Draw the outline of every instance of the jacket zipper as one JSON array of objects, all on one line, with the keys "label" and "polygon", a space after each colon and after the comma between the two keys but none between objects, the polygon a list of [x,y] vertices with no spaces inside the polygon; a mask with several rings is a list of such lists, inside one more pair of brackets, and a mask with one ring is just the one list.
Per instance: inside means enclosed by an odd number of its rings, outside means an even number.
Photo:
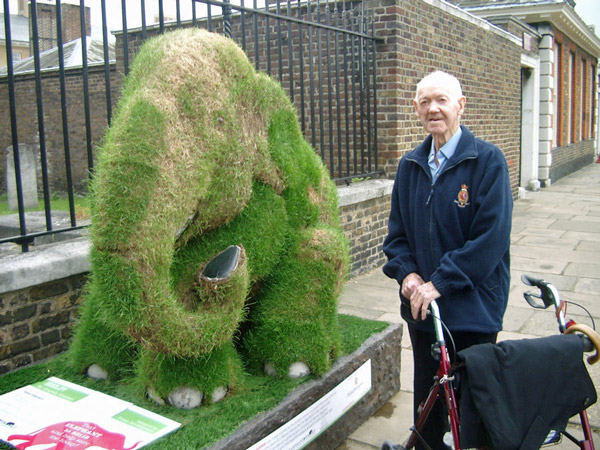
[{"label": "jacket zipper", "polygon": [[[444,172],[453,168],[462,162],[471,159],[476,159],[476,157],[467,157],[460,160],[449,166],[445,166],[434,181],[430,174],[426,171],[429,175],[431,180],[430,191],[426,202],[426,206],[430,206],[431,201],[434,193],[435,185]],[[429,209],[429,239],[430,247],[431,261],[433,261],[435,257],[434,247],[433,240],[433,209],[431,206]]]},{"label": "jacket zipper", "polygon": [[432,183],[430,187],[430,191],[426,202],[426,206],[429,206],[432,196],[434,192],[434,187],[435,183]]}]

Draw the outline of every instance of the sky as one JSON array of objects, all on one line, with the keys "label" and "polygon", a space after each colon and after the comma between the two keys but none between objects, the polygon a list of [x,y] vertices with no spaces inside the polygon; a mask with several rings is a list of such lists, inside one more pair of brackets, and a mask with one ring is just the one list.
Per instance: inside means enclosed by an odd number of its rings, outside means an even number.
[{"label": "sky", "polygon": [[575,0],[576,4],[575,9],[576,12],[583,20],[586,24],[595,26],[595,32],[596,36],[600,37],[600,4],[599,0]]}]

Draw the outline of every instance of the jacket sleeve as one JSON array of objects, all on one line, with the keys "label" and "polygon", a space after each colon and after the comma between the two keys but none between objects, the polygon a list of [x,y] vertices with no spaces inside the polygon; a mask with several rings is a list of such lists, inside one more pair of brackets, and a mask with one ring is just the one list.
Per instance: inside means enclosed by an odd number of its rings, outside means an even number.
[{"label": "jacket sleeve", "polygon": [[485,281],[498,282],[501,280],[489,280],[490,275],[501,264],[506,264],[505,271],[509,271],[508,262],[513,202],[506,160],[500,150],[494,147],[493,154],[488,160],[479,186],[472,199],[476,212],[468,230],[466,242],[462,247],[449,251],[443,255],[437,268],[431,275],[431,281],[443,297],[464,289],[472,289]]},{"label": "jacket sleeve", "polygon": [[403,219],[399,195],[399,183],[401,178],[400,174],[403,163],[401,160],[396,176],[391,197],[391,207],[388,224],[388,234],[385,239],[383,245],[383,250],[389,261],[383,267],[384,275],[397,280],[400,285],[403,279],[411,272],[417,272],[417,267],[413,253],[407,237],[407,232],[406,228],[408,225],[407,221]]}]

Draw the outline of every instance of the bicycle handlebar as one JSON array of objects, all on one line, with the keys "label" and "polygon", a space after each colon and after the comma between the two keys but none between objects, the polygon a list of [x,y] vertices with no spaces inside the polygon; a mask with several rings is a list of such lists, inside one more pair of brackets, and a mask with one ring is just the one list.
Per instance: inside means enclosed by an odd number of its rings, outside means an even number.
[{"label": "bicycle handlebar", "polygon": [[[523,294],[526,300],[532,307],[539,309],[545,309],[551,306],[559,307],[559,296],[554,286],[542,279],[535,278],[524,273],[521,277],[522,282],[527,285],[536,287],[540,290],[541,294],[535,294],[529,291]],[[543,305],[536,302],[534,298],[542,299]]]},{"label": "bicycle handlebar", "polygon": [[439,307],[436,300],[432,300],[429,305],[429,309],[428,314],[432,315],[436,337],[439,342],[443,342],[444,340],[443,330],[441,320]]},{"label": "bicycle handlebar", "polygon": [[[533,277],[524,273],[521,277],[522,282],[527,285],[537,287],[541,292],[538,294],[528,291],[524,293],[524,298],[533,308],[546,309],[551,306],[555,306],[556,315],[559,325],[559,329],[561,333],[569,334],[579,332],[584,341],[584,351],[589,352],[596,350],[595,354],[588,357],[587,360],[589,364],[594,364],[600,360],[600,335],[593,329],[587,325],[577,324],[571,321],[567,327],[564,309],[562,307],[559,292],[552,284],[544,280]],[[537,303],[534,298],[541,299],[543,304]]]}]

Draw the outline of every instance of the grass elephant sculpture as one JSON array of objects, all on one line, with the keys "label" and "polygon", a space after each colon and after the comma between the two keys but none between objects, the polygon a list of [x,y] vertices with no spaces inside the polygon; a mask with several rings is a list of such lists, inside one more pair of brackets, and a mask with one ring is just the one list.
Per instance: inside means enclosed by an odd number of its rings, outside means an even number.
[{"label": "grass elephant sculpture", "polygon": [[187,409],[215,401],[234,389],[243,371],[267,371],[280,376],[324,373],[330,366],[340,345],[335,302],[347,273],[348,245],[340,226],[336,189],[320,159],[303,137],[293,107],[280,86],[265,74],[256,72],[242,50],[230,39],[198,29],[186,29],[165,33],[146,42],[140,50],[124,83],[122,96],[99,151],[91,187],[92,241],[90,277],[70,350],[71,363],[91,376],[133,380],[156,400]]}]

